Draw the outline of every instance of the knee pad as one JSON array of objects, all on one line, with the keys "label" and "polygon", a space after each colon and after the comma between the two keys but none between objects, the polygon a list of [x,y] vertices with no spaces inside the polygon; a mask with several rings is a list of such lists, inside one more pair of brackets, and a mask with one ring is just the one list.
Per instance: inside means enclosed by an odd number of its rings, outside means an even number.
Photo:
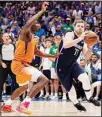
[{"label": "knee pad", "polygon": [[83,88],[85,90],[90,90],[91,88],[90,84],[90,80],[87,74],[85,73],[83,73],[79,75],[78,80],[82,82]]}]

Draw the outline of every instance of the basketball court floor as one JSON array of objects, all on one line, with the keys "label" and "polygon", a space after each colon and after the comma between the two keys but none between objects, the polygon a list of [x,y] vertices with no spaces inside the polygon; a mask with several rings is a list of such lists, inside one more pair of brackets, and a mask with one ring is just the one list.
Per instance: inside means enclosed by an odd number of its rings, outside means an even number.
[{"label": "basketball court floor", "polygon": [[[101,107],[96,107],[92,105],[94,104],[89,103],[85,101],[86,102],[82,102],[82,105],[86,107],[87,111],[85,112],[80,112],[73,106],[72,102],[63,100],[64,101],[60,100],[52,100],[48,101],[38,100],[33,100],[29,109],[30,111],[31,109],[32,113],[31,115],[26,115],[22,113],[17,112],[17,111],[9,113],[1,113],[1,116],[11,116],[15,117],[16,116],[101,116]],[[13,104],[13,109],[16,109],[16,107],[19,103],[19,102],[17,99]]]}]

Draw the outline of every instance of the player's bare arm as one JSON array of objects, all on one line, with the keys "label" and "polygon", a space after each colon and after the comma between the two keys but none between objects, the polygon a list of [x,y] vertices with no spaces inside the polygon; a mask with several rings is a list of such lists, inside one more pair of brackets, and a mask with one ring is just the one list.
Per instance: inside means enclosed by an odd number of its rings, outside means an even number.
[{"label": "player's bare arm", "polygon": [[59,53],[55,54],[57,55],[52,55],[41,52],[39,49],[35,48],[35,52],[34,50],[36,56],[48,58],[56,58],[61,54]]},{"label": "player's bare arm", "polygon": [[87,33],[87,32],[82,33],[82,35],[78,38],[74,40],[73,41],[74,37],[74,33],[72,32],[67,32],[64,38],[63,39],[63,47],[65,48],[69,48],[74,46],[79,42],[84,39],[84,38]]},{"label": "player's bare arm", "polygon": [[45,12],[48,5],[47,2],[45,2],[42,4],[42,8],[41,11],[40,11],[35,15],[30,18],[22,28],[20,34],[20,39],[22,40],[26,40],[27,36],[29,38],[31,38],[30,30],[32,25],[33,25],[36,31],[36,24],[35,23],[41,15]]}]

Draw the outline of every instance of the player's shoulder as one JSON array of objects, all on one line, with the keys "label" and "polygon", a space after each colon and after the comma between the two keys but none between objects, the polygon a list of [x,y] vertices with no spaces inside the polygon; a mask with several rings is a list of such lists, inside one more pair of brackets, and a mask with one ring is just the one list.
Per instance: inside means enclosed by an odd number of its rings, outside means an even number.
[{"label": "player's shoulder", "polygon": [[69,31],[65,34],[68,35],[74,35],[74,31]]},{"label": "player's shoulder", "polygon": [[75,35],[74,36],[74,31],[69,31],[71,32],[67,32],[65,35],[65,36],[68,40],[70,38],[71,39],[72,38],[73,39]]}]

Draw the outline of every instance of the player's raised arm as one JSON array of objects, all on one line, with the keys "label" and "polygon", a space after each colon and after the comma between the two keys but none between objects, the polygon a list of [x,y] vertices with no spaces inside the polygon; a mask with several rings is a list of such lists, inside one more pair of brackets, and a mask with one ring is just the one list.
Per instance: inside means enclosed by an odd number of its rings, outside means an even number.
[{"label": "player's raised arm", "polygon": [[41,11],[40,11],[29,19],[26,23],[22,28],[22,30],[27,31],[31,28],[32,24],[33,26],[36,20],[37,21],[40,16],[45,12],[48,5],[48,3],[47,2],[43,2]]},{"label": "player's raised arm", "polygon": [[60,53],[55,54],[57,55],[52,55],[41,52],[39,49],[35,48],[35,52],[34,50],[36,56],[48,58],[55,58],[60,57],[58,56],[62,54]]}]

